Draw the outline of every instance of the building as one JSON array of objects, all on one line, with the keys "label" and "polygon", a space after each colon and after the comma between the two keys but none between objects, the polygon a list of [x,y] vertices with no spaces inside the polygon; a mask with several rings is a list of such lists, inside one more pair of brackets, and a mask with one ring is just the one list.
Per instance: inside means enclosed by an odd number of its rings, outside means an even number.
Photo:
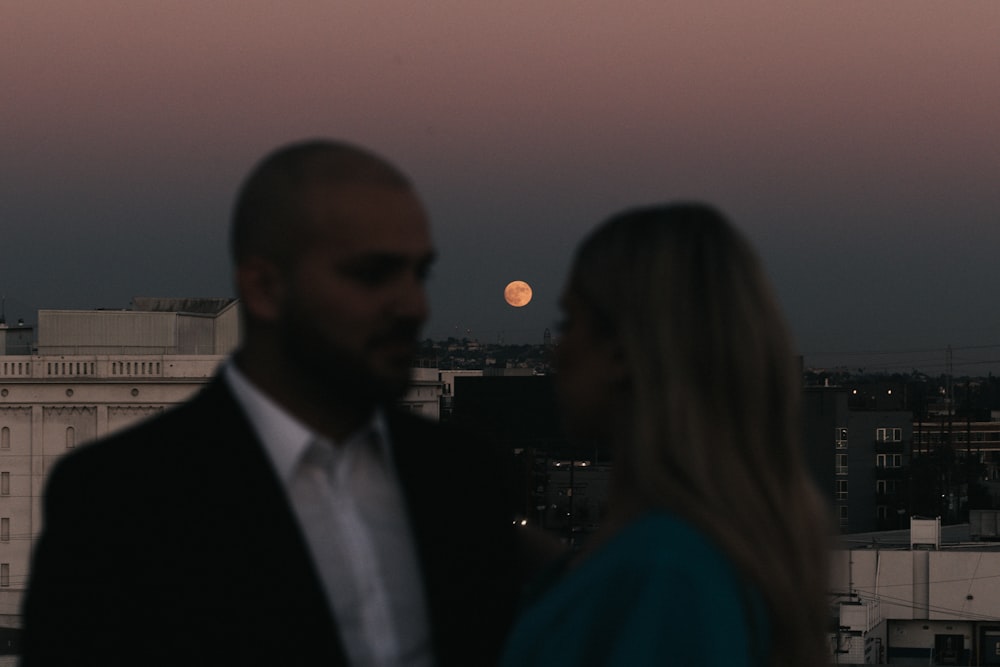
[{"label": "building", "polygon": [[852,480],[859,484],[858,478],[849,475],[849,423],[846,390],[826,387],[806,387],[803,394],[803,438],[807,463],[822,496],[828,501],[841,528],[846,530],[850,525],[850,518],[858,514],[858,510],[851,512],[849,486]]},{"label": "building", "polygon": [[132,310],[40,311],[37,349],[25,345],[21,330],[13,340],[19,344],[13,348],[8,330],[6,354],[0,356],[0,626],[16,627],[33,544],[41,529],[41,501],[46,475],[57,460],[72,449],[161,412],[187,399],[213,376],[219,363],[236,347],[239,337],[238,304],[232,299],[134,299]]},{"label": "building", "polygon": [[831,579],[836,625],[830,636],[831,654],[839,664],[1000,665],[1000,542],[971,542],[968,526],[942,527],[940,518],[926,519],[912,517],[910,530],[846,536],[841,546],[833,552]]},{"label": "building", "polygon": [[849,426],[855,434],[862,436],[862,446],[871,448],[867,465],[874,465],[875,485],[866,489],[859,489],[861,505],[874,505],[875,512],[874,523],[865,528],[863,522],[859,523],[860,530],[891,530],[905,528],[914,507],[907,468],[911,460],[912,438],[912,412],[900,410],[851,410]]},{"label": "building", "polygon": [[949,413],[929,416],[913,423],[913,462],[932,464],[938,473],[927,480],[927,493],[940,500],[939,512],[944,516],[954,515],[964,520],[967,508],[983,509],[1000,507],[1000,420],[974,421],[970,417],[958,418]]},{"label": "building", "polygon": [[455,392],[455,380],[459,377],[482,377],[484,373],[482,369],[466,369],[462,370],[440,370],[438,376],[441,383],[441,389],[440,416],[442,421],[446,421],[450,420],[454,408]]},{"label": "building", "polygon": [[443,383],[438,369],[432,368],[416,367],[412,371],[410,386],[404,398],[400,401],[401,407],[425,418],[437,421],[441,419]]},{"label": "building", "polygon": [[842,532],[851,533],[898,528],[903,527],[908,520],[910,503],[907,472],[913,440],[912,412],[902,410],[852,408],[853,392],[842,387],[806,387],[803,396],[804,436],[807,461],[821,492],[829,501]]},{"label": "building", "polygon": [[37,355],[50,357],[61,356],[84,357],[88,355],[136,355],[142,357],[153,355],[226,355],[237,346],[240,334],[238,301],[230,298],[147,298],[135,297],[131,310],[39,310],[38,315],[38,336]]},{"label": "building", "polygon": [[15,355],[27,355],[32,353],[34,342],[33,338],[34,332],[33,328],[24,324],[23,320],[19,320],[16,326],[10,326],[0,317],[0,356]]}]

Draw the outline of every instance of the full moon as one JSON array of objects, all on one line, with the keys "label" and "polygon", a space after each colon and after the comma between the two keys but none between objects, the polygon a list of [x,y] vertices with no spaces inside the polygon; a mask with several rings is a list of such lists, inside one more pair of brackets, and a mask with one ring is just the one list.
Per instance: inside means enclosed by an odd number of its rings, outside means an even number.
[{"label": "full moon", "polygon": [[504,288],[504,298],[509,305],[516,307],[522,307],[528,304],[532,298],[532,289],[528,283],[521,281],[512,281]]}]

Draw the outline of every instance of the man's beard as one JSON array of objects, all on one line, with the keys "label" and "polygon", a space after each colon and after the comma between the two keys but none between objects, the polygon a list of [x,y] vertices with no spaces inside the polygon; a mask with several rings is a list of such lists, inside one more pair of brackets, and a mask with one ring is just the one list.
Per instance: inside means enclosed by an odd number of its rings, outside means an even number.
[{"label": "man's beard", "polygon": [[[284,329],[283,341],[286,354],[300,374],[315,391],[326,395],[337,402],[362,406],[389,404],[403,397],[409,388],[419,326],[402,324],[372,338],[362,353],[342,349],[333,345],[313,328],[293,326]],[[369,364],[370,353],[385,345],[411,348],[404,358],[400,355],[394,368],[378,368]]]}]

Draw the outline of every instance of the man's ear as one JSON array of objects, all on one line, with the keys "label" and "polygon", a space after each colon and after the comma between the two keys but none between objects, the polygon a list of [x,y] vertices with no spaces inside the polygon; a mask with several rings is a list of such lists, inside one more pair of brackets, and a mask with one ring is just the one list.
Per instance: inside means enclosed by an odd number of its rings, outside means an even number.
[{"label": "man's ear", "polygon": [[247,315],[254,320],[262,322],[272,322],[281,317],[285,288],[283,271],[272,261],[261,257],[251,257],[243,260],[236,269],[236,279],[237,289]]}]

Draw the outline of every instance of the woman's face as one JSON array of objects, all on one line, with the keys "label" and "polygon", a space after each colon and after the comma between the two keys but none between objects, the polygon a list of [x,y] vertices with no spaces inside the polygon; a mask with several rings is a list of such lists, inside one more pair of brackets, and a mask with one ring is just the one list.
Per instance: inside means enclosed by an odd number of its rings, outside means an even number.
[{"label": "woman's face", "polygon": [[606,441],[610,434],[610,426],[614,421],[612,412],[621,397],[615,394],[621,391],[624,365],[619,345],[612,334],[597,325],[593,314],[584,301],[571,289],[567,289],[561,301],[563,320],[555,354],[556,368],[555,383],[560,410],[564,425],[571,436],[592,440]]}]

